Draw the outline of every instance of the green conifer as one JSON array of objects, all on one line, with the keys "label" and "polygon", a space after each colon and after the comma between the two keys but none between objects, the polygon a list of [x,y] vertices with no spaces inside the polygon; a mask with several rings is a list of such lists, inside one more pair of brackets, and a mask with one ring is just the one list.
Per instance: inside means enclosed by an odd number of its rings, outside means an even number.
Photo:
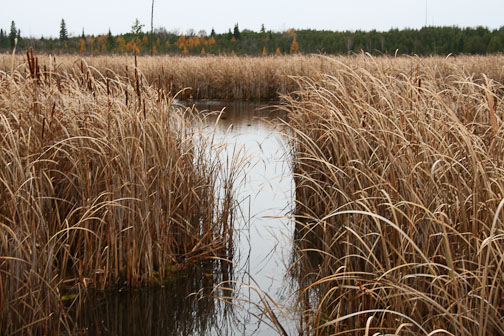
[{"label": "green conifer", "polygon": [[68,40],[68,34],[65,21],[62,19],[60,25],[59,39],[63,41]]}]

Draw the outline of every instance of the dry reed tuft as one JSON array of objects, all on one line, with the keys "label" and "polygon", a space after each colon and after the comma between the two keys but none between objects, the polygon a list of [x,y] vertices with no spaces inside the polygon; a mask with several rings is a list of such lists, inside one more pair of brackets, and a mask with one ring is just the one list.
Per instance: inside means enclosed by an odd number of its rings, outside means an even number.
[{"label": "dry reed tuft", "polygon": [[175,268],[195,260],[218,257],[232,258],[232,203],[233,167],[228,167],[227,174],[220,173],[219,146],[199,131],[200,119],[192,110],[175,107],[164,91],[148,85],[140,73],[131,81],[107,70],[107,77],[83,63],[58,74],[54,59],[43,69],[31,51],[28,55],[28,63],[17,67],[13,73],[0,72],[0,184],[0,330],[7,334],[58,334],[64,331],[69,332],[72,325],[62,301],[75,297],[74,304],[83,296],[87,288],[103,289],[120,286],[139,286],[162,282]]},{"label": "dry reed tuft", "polygon": [[[384,333],[409,334],[504,335],[504,168],[503,84],[490,78],[502,78],[502,68],[492,73],[493,64],[486,58],[454,60],[405,58],[399,59],[362,56],[359,60],[331,60],[341,70],[321,79],[298,78],[301,89],[284,99],[292,132],[297,206],[297,274],[303,288],[301,303],[305,310],[302,327],[305,334],[364,334]],[[480,68],[483,74],[469,74],[466,69],[471,66]]]}]

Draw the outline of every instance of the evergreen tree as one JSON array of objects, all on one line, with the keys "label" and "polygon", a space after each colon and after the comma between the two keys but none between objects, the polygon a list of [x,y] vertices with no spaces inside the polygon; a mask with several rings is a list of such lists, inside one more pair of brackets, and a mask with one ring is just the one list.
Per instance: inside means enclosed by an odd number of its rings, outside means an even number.
[{"label": "evergreen tree", "polygon": [[114,50],[116,46],[115,40],[112,35],[111,32],[110,27],[109,29],[106,42],[107,48],[110,51]]},{"label": "evergreen tree", "polygon": [[234,27],[233,34],[233,35],[237,41],[238,40],[240,39],[240,31],[238,25],[238,23],[236,23]]},{"label": "evergreen tree", "polygon": [[82,32],[81,38],[85,40],[86,38],[84,30],[84,29],[83,27]]},{"label": "evergreen tree", "polygon": [[215,38],[216,34],[214,29],[213,26],[211,32],[210,36]]},{"label": "evergreen tree", "polygon": [[3,29],[0,29],[0,48],[6,48],[8,44],[8,39],[6,35],[6,32],[3,31]]},{"label": "evergreen tree", "polygon": [[144,26],[144,25],[139,23],[141,22],[136,18],[134,23],[131,27],[131,32],[136,35],[138,35],[142,33],[142,29]]},{"label": "evergreen tree", "polygon": [[487,49],[487,53],[495,53],[503,50],[503,46],[500,40],[497,36],[493,36],[495,37],[492,37],[488,45]]},{"label": "evergreen tree", "polygon": [[68,40],[68,34],[65,21],[62,18],[60,25],[60,29],[59,36],[60,40],[64,41]]},{"label": "evergreen tree", "polygon": [[265,27],[263,23],[261,26],[260,33],[264,33],[263,34],[267,31],[265,31]]},{"label": "evergreen tree", "polygon": [[10,46],[12,49],[14,46],[14,40],[17,36],[17,31],[16,26],[14,21],[12,21],[11,24],[9,36]]}]

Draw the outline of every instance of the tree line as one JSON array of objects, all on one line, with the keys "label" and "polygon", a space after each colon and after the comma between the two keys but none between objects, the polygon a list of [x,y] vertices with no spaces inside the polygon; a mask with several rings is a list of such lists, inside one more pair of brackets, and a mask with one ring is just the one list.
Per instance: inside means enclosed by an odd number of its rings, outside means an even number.
[{"label": "tree line", "polygon": [[0,51],[12,50],[16,37],[18,42],[17,47],[22,50],[32,47],[39,52],[86,54],[130,53],[145,54],[176,54],[199,55],[213,54],[242,55],[274,55],[298,53],[314,53],[337,54],[357,53],[362,51],[377,55],[385,54],[445,55],[450,54],[482,54],[499,53],[504,51],[504,26],[499,29],[490,30],[485,27],[467,28],[453,27],[424,27],[420,29],[393,29],[383,32],[375,31],[359,31],[296,30],[290,29],[283,32],[268,31],[262,24],[260,31],[240,30],[237,24],[226,33],[216,34],[213,28],[209,34],[204,30],[197,32],[190,30],[185,33],[169,32],[163,28],[158,28],[148,32],[143,32],[144,25],[136,20],[129,33],[113,35],[110,30],[106,34],[96,35],[86,35],[83,29],[81,36],[69,36],[65,21],[61,20],[58,38],[43,38],[23,37],[13,21],[8,31],[0,28]]}]

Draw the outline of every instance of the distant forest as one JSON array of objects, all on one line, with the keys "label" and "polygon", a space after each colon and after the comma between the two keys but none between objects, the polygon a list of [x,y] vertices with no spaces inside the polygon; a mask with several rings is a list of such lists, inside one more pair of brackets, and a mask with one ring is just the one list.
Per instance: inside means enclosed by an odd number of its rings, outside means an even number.
[{"label": "distant forest", "polygon": [[92,54],[131,53],[145,54],[230,55],[273,55],[303,53],[341,54],[367,52],[375,55],[384,54],[437,55],[458,54],[480,54],[499,53],[504,51],[504,26],[499,29],[491,30],[484,27],[469,28],[449,27],[426,27],[419,29],[392,29],[386,32],[370,31],[346,31],[342,32],[313,30],[299,30],[289,29],[283,32],[275,32],[265,29],[263,25],[259,32],[248,30],[240,30],[237,24],[225,34],[216,34],[213,28],[210,34],[203,30],[198,32],[190,30],[184,34],[176,32],[170,32],[163,28],[156,29],[152,32],[143,32],[143,25],[137,20],[131,28],[131,32],[114,36],[111,32],[101,35],[85,35],[84,30],[80,36],[68,36],[66,24],[62,19],[58,38],[40,38],[24,37],[12,20],[9,30],[0,29],[0,51],[5,52],[13,49],[15,37],[18,39],[17,50],[25,50],[31,46],[36,51],[56,54],[65,53],[88,55]]}]

